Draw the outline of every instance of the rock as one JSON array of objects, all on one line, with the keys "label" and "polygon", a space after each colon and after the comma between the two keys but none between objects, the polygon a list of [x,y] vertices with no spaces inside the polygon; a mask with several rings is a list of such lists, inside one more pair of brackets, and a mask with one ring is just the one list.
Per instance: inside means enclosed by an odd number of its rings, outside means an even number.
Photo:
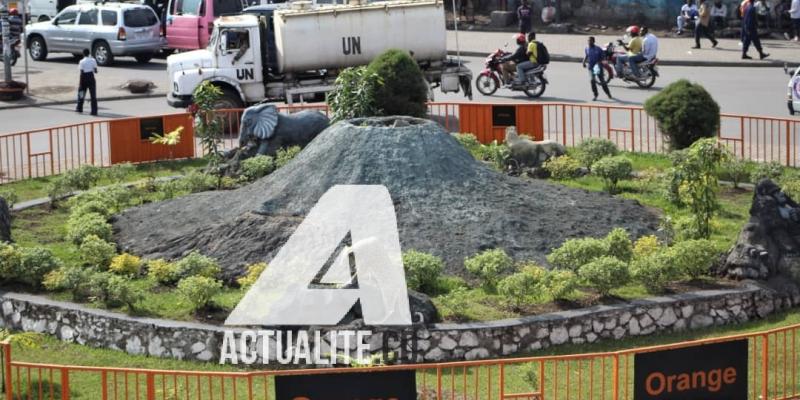
[{"label": "rock", "polygon": [[121,86],[121,89],[125,89],[129,90],[132,94],[141,94],[146,93],[157,87],[154,83],[150,81],[140,80],[130,80]]},{"label": "rock", "polygon": [[[632,201],[569,188],[543,181],[506,176],[477,161],[442,127],[430,121],[405,117],[383,117],[339,122],[322,132],[286,166],[259,180],[235,190],[199,193],[127,209],[113,218],[115,240],[124,251],[150,258],[176,259],[193,249],[218,261],[223,270],[222,279],[231,282],[244,273],[246,264],[271,260],[322,195],[336,184],[381,184],[387,188],[395,205],[401,248],[428,252],[445,260],[445,274],[466,276],[463,259],[491,247],[503,247],[513,259],[546,263],[546,253],[575,235],[574,227],[579,226],[583,236],[604,237],[615,225],[624,228],[634,237],[655,233],[659,216]],[[408,120],[409,126],[392,128],[398,118]],[[164,220],[181,220],[182,224],[163,224]]]},{"label": "rock", "polygon": [[562,344],[567,342],[570,336],[568,331],[566,327],[561,326],[553,329],[550,335],[550,342],[555,345]]},{"label": "rock", "polygon": [[687,318],[692,316],[694,308],[692,305],[686,305],[681,308],[681,314],[683,318]]},{"label": "rock", "polygon": [[711,316],[701,314],[697,314],[691,318],[690,323],[690,328],[693,329],[705,328],[710,326],[714,324],[714,320]]},{"label": "rock", "polygon": [[478,336],[473,332],[467,331],[462,334],[459,342],[459,346],[464,347],[474,347],[478,346],[479,342]]},{"label": "rock", "polygon": [[438,348],[433,348],[432,350],[425,355],[425,360],[428,361],[440,361],[444,358],[444,354],[442,350]]},{"label": "rock", "polygon": [[628,332],[632,335],[637,335],[641,332],[641,328],[639,322],[636,318],[631,318],[629,321],[628,328]]},{"label": "rock", "polygon": [[652,318],[652,319],[657,321],[660,318],[664,311],[661,307],[655,307],[651,309],[646,313]]},{"label": "rock", "polygon": [[465,353],[464,358],[469,361],[474,360],[488,358],[490,354],[488,350],[483,348],[477,348],[469,351]]},{"label": "rock", "polygon": [[440,321],[438,311],[431,298],[426,294],[418,292],[412,290],[408,290],[409,302],[412,314],[412,319],[415,323],[432,324]]},{"label": "rock", "polygon": [[439,342],[439,347],[444,350],[451,350],[455,348],[456,348],[457,344],[455,340],[454,340],[448,336],[443,336]]},{"label": "rock", "polygon": [[664,311],[661,317],[657,320],[658,325],[663,326],[661,327],[669,326],[673,324],[677,321],[677,317],[675,313],[671,307],[667,307]]},{"label": "rock", "polygon": [[572,338],[578,337],[581,335],[582,331],[582,326],[579,324],[578,324],[571,326],[569,329],[569,336]]},{"label": "rock", "polygon": [[613,335],[614,339],[620,339],[625,336],[626,331],[624,328],[617,326],[619,327],[614,328],[613,333]]},{"label": "rock", "polygon": [[645,314],[644,316],[640,318],[639,323],[639,324],[642,328],[646,328],[653,324],[653,318],[651,318],[649,314]]},{"label": "rock", "polygon": [[598,338],[598,336],[594,333],[588,333],[586,336],[586,340],[590,343],[594,343]]},{"label": "rock", "polygon": [[0,197],[0,242],[12,242],[11,231],[11,212],[7,201],[2,197]]}]

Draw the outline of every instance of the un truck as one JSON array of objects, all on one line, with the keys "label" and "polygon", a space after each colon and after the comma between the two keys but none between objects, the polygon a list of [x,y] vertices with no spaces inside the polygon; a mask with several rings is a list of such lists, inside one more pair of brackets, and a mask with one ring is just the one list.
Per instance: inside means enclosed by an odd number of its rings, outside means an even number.
[{"label": "un truck", "polygon": [[297,1],[260,13],[220,17],[215,22],[209,46],[204,49],[174,55],[167,58],[169,78],[172,86],[167,101],[172,107],[185,107],[192,103],[192,93],[201,83],[208,81],[219,87],[224,94],[216,106],[220,108],[237,108],[266,100],[291,102],[304,96],[318,96],[332,89],[339,70],[349,67],[365,65],[386,50],[392,48],[406,50],[418,63],[431,89],[438,87],[445,93],[462,91],[471,99],[471,72],[459,62],[447,57],[444,5],[441,0],[393,1],[364,4],[352,2],[346,5],[314,5],[306,1]]}]

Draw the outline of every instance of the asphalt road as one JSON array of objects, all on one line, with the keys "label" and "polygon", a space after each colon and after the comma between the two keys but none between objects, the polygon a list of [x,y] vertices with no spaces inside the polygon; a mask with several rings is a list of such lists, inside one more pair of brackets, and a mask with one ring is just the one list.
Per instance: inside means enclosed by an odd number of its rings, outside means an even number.
[{"label": "asphalt road", "polygon": [[[615,100],[607,100],[601,94],[600,103],[626,105],[640,105],[661,88],[673,81],[684,78],[702,83],[710,92],[721,106],[722,112],[729,113],[783,117],[788,115],[786,107],[786,85],[789,79],[780,68],[704,67],[683,67],[661,66],[660,70],[661,76],[653,88],[645,90],[615,79],[610,86]],[[92,120],[92,116],[75,114],[73,104],[0,110],[0,134]],[[552,63],[546,72],[550,83],[540,101],[591,102],[591,94],[587,73],[578,63]],[[113,118],[181,112],[166,105],[166,98],[155,98],[101,102],[99,118]],[[104,68],[98,79],[103,86],[103,79],[117,80],[121,77],[151,80],[161,87],[167,84],[162,59],[147,65],[136,65],[134,61],[122,59],[116,67]],[[476,102],[522,102],[533,101],[520,92],[512,92],[507,89],[501,89],[490,97],[484,97],[474,89]],[[74,77],[76,66],[70,56],[55,58],[51,61],[31,63],[35,69],[54,68],[63,69],[64,73]],[[475,75],[483,66],[483,59],[472,57],[464,59]],[[467,101],[461,94],[445,95],[437,91],[435,101]]]}]

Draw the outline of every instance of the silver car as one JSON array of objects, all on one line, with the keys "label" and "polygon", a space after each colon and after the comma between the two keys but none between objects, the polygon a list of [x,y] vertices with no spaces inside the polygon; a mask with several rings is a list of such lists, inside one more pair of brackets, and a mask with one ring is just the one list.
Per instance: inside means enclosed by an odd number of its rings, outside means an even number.
[{"label": "silver car", "polygon": [[48,53],[64,52],[73,54],[77,58],[81,58],[83,49],[89,49],[99,65],[104,66],[112,64],[116,56],[134,56],[138,62],[147,63],[162,46],[161,27],[157,14],[149,7],[135,4],[117,3],[107,3],[100,5],[76,5],[65,8],[51,21],[41,22],[33,24],[27,30],[27,46],[32,59],[40,61],[46,59]]}]

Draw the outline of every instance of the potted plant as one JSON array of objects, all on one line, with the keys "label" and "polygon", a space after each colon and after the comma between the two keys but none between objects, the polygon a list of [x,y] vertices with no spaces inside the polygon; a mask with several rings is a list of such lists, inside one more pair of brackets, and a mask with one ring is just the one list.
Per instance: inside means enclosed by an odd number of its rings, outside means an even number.
[{"label": "potted plant", "polygon": [[12,51],[11,44],[10,23],[8,13],[8,1],[2,0],[2,14],[0,14],[0,24],[2,28],[2,36],[4,64],[4,78],[0,85],[0,100],[6,101],[13,100],[18,100],[23,97],[26,86],[24,83],[12,80],[11,65]]}]

